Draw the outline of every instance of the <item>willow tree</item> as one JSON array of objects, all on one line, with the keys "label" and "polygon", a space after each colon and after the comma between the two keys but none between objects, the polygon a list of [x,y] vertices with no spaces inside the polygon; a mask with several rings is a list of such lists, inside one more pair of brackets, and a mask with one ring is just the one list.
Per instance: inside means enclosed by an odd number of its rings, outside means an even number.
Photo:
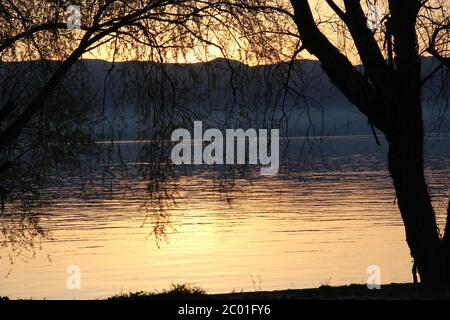
[{"label": "willow tree", "polygon": [[[0,3],[0,187],[1,212],[10,207],[14,200],[13,192],[18,193],[16,198],[23,199],[23,184],[29,183],[31,170],[38,171],[38,184],[44,184],[40,178],[52,178],[54,174],[48,170],[66,169],[68,157],[65,153],[80,166],[80,154],[90,156],[93,141],[90,136],[94,123],[83,123],[90,120],[91,113],[101,113],[104,106],[104,93],[111,80],[116,60],[142,61],[144,67],[129,68],[123,71],[129,93],[141,100],[143,130],[169,131],[177,117],[193,116],[191,110],[179,104],[173,96],[179,88],[174,87],[176,72],[169,75],[164,69],[164,63],[193,59],[187,56],[208,60],[210,51],[215,51],[217,56],[228,57],[228,51],[238,51],[242,43],[238,38],[241,30],[250,33],[257,27],[260,14],[243,7],[241,2],[215,1],[171,0],[51,0],[5,0]],[[94,51],[99,52],[111,62],[104,88],[97,88],[98,92],[89,87],[90,75],[83,63],[84,58]],[[26,190],[30,198],[24,211],[25,217],[20,216],[18,221],[38,221],[37,208],[40,202],[36,194],[41,185],[32,185],[33,189]],[[153,172],[145,172],[145,177],[157,183],[149,186],[149,193],[163,189],[158,183],[163,172],[160,168],[155,168],[159,176],[153,177]],[[16,228],[7,219],[2,231],[27,229],[20,227]],[[280,51],[273,50],[265,52],[265,58],[280,56]],[[20,237],[14,232],[7,234],[7,244]],[[36,166],[37,154],[46,168]],[[28,237],[21,237],[26,240],[18,242],[33,244]],[[154,153],[151,148],[142,153]],[[126,74],[137,71],[134,77]],[[271,15],[271,19],[277,20],[278,16]],[[231,69],[233,64],[226,60]]]},{"label": "willow tree", "polygon": [[[301,40],[301,47],[319,59],[323,69],[330,79],[359,111],[367,117],[369,123],[383,133],[389,145],[388,166],[394,185],[400,211],[406,231],[406,239],[417,270],[423,283],[450,283],[450,223],[448,221],[444,235],[440,235],[424,172],[424,126],[422,114],[422,100],[421,89],[425,81],[421,73],[421,56],[432,54],[441,62],[443,68],[448,67],[449,19],[447,3],[438,1],[416,0],[363,1],[355,0],[334,1],[328,0],[314,10],[307,0],[292,0],[292,18]],[[377,28],[369,28],[367,12],[371,9],[370,5],[377,5],[379,19]],[[341,37],[341,42],[337,41],[334,33],[326,29],[332,25],[341,27],[336,29]],[[354,66],[359,63],[363,65],[362,69]],[[342,46],[342,39],[346,40],[346,47]]]},{"label": "willow tree", "polygon": [[[293,61],[303,50],[317,58],[330,80],[366,118],[379,144],[375,127],[385,136],[389,147],[388,166],[396,193],[398,206],[405,226],[407,242],[414,260],[413,273],[419,272],[422,283],[450,283],[450,203],[447,212],[447,224],[443,235],[439,231],[424,171],[424,132],[422,88],[435,76],[442,75],[442,95],[440,101],[443,107],[448,107],[450,36],[449,3],[441,0],[345,0],[339,1],[275,0],[271,1],[228,1],[235,7],[254,13],[254,19],[247,17],[240,29],[248,40],[251,50],[262,53],[259,57],[263,58],[282,49],[284,42],[296,43],[297,47],[291,52]],[[424,56],[434,56],[438,65],[426,75],[421,72],[421,61]],[[261,21],[257,27],[246,33],[245,28],[250,24],[255,24],[255,20]],[[281,30],[271,28],[280,23],[285,27]],[[267,35],[276,36],[278,40],[266,39]],[[297,90],[288,86],[288,90]]]},{"label": "willow tree", "polygon": [[[17,77],[20,72],[22,84],[3,91],[0,97],[0,157],[0,174],[8,170],[13,164],[11,160],[25,152],[18,144],[40,112],[41,113],[52,98],[59,95],[58,91],[71,71],[88,53],[98,50],[108,53],[109,60],[130,60],[151,62],[159,69],[164,62],[174,62],[190,54],[207,57],[207,52],[213,48],[222,56],[227,56],[228,43],[234,42],[237,49],[241,44],[237,39],[242,28],[250,33],[258,24],[256,20],[243,21],[244,16],[253,17],[254,13],[245,10],[241,1],[232,2],[224,1],[161,0],[135,1],[108,0],[54,1],[39,0],[29,1],[7,0],[0,3],[0,58],[2,62],[46,62],[50,66],[40,71],[39,77],[27,75],[24,69],[14,73],[0,72],[4,83],[12,83],[8,77]],[[170,86],[172,83],[165,73],[160,71],[165,77],[160,86]],[[277,51],[271,50],[266,55],[278,56]],[[67,111],[69,118],[72,109],[69,105]],[[32,86],[32,91],[21,91]],[[80,89],[76,94],[84,93]],[[2,71],[7,68],[2,64]],[[61,104],[60,109],[66,108]]]},{"label": "willow tree", "polygon": [[[388,168],[391,175],[406,233],[406,238],[414,263],[414,275],[418,272],[423,283],[450,283],[450,202],[447,212],[447,225],[442,235],[439,230],[424,171],[424,153],[423,88],[434,76],[441,76],[442,82],[441,99],[442,107],[448,107],[450,44],[449,2],[438,0],[346,0],[340,1],[275,0],[271,1],[227,1],[242,17],[242,23],[236,27],[247,40],[249,50],[258,53],[255,58],[264,59],[283,51],[286,43],[297,44],[291,52],[291,62],[304,51],[317,58],[330,80],[367,119],[378,144],[376,128],[384,135],[389,146],[388,159]],[[422,57],[433,56],[439,64],[425,75],[421,68]],[[287,90],[299,90],[288,86]]]}]

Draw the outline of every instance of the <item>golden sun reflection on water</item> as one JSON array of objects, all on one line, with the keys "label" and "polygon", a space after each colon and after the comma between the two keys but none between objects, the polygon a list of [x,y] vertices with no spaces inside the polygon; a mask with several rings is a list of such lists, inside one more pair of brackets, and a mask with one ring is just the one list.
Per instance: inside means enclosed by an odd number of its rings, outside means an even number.
[{"label": "golden sun reflection on water", "polygon": [[[376,155],[360,156],[351,155],[353,163],[348,164],[348,158],[328,161],[335,170],[292,171],[286,176],[234,180],[233,185],[219,191],[213,177],[216,173],[197,172],[174,180],[172,184],[177,190],[175,204],[167,204],[163,214],[170,220],[165,239],[155,243],[151,220],[145,225],[140,194],[114,194],[107,200],[88,202],[72,197],[60,200],[57,207],[49,209],[50,214],[41,222],[51,231],[52,240],[46,240],[34,258],[24,261],[16,260],[8,277],[3,276],[10,270],[4,248],[0,248],[0,254],[5,258],[0,260],[0,293],[11,297],[58,298],[80,299],[106,297],[123,292],[169,288],[171,283],[193,283],[211,292],[249,291],[315,287],[325,284],[337,285],[366,282],[368,265],[380,265],[382,283],[411,281],[411,260],[405,240],[404,231],[388,175]],[[438,168],[427,171],[435,190],[444,190],[433,199],[438,205],[445,200],[449,174],[447,169]],[[67,290],[67,269],[71,264],[81,267],[81,290]],[[439,220],[443,222],[443,212],[439,212]],[[69,185],[65,192],[72,194]],[[334,161],[347,164],[339,166]]]}]

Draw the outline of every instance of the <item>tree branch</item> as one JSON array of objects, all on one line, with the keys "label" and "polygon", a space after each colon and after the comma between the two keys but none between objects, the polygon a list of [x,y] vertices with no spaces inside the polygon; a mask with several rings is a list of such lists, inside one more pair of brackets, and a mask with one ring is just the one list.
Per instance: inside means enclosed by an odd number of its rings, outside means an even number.
[{"label": "tree branch", "polygon": [[342,11],[340,7],[332,0],[326,0],[327,3],[330,7],[338,16],[341,20],[345,22],[347,18],[346,15],[346,13]]},{"label": "tree branch", "polygon": [[[55,89],[62,81],[71,68],[86,51],[94,44],[110,34],[115,32],[126,25],[130,25],[144,18],[146,13],[160,6],[170,3],[170,0],[159,0],[146,5],[140,9],[122,17],[119,21],[112,25],[108,28],[102,29],[106,24],[98,24],[101,14],[96,15],[98,19],[92,28],[89,28],[81,40],[79,45],[59,67],[49,80],[15,121],[0,134],[0,153],[10,146],[20,135],[23,129],[29,122],[32,118],[42,107],[51,95]],[[99,12],[106,10],[106,7],[102,7]]]},{"label": "tree branch", "polygon": [[358,109],[369,118],[370,122],[383,132],[387,132],[386,120],[377,109],[382,103],[371,85],[367,80],[351,63],[327,38],[318,28],[314,20],[309,4],[307,0],[291,0],[295,15],[295,21],[304,47],[312,54],[316,56],[320,61],[324,70],[331,80]]},{"label": "tree branch", "polygon": [[[63,29],[67,29],[67,24],[65,23],[45,23],[47,24],[37,25],[32,27],[27,30],[17,34],[16,35],[9,38],[8,38],[0,44],[0,52],[2,52],[7,49],[16,42],[22,39],[28,38],[39,32],[46,31],[53,31]],[[81,26],[81,29],[85,30],[89,29],[85,26]]]},{"label": "tree branch", "polygon": [[446,24],[448,25],[441,26],[437,28],[434,30],[430,40],[430,43],[427,49],[427,52],[431,54],[443,65],[450,69],[450,57],[444,57],[441,53],[440,54],[436,48],[437,37],[442,30],[450,31],[450,24]]},{"label": "tree branch", "polygon": [[392,74],[372,33],[367,26],[367,19],[364,13],[359,0],[344,0],[346,11],[346,15],[347,19],[345,21],[354,41],[363,64],[365,72],[369,77],[376,90],[382,92],[384,97],[390,97],[391,95],[392,86],[390,82],[392,81]]}]

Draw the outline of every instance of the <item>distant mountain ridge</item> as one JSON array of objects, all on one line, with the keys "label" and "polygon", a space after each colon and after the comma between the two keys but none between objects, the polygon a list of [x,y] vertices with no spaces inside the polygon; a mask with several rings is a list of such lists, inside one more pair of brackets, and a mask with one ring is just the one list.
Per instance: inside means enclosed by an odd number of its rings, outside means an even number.
[{"label": "distant mountain ridge", "polygon": [[[331,82],[322,69],[319,62],[314,60],[297,60],[292,63],[291,70],[288,63],[271,65],[249,66],[234,60],[217,59],[204,63],[180,64],[175,63],[162,65],[149,62],[109,62],[101,60],[80,60],[68,76],[67,82],[80,70],[89,72],[88,85],[93,91],[103,95],[105,82],[115,84],[105,92],[105,105],[108,110],[115,100],[116,92],[129,92],[123,103],[128,106],[124,112],[125,117],[133,118],[134,110],[141,104],[152,104],[156,96],[167,96],[167,99],[173,99],[175,104],[188,107],[192,110],[208,110],[209,118],[219,122],[227,109],[235,108],[248,117],[253,117],[256,123],[266,123],[269,117],[279,119],[286,115],[289,120],[289,135],[320,134],[363,134],[370,133],[366,118],[359,113]],[[439,78],[435,77],[428,82],[423,91],[425,116],[429,131],[433,131],[434,122],[441,120],[440,130],[448,131],[449,124],[447,113],[439,112],[432,106],[441,84]],[[44,62],[6,63],[0,61],[0,71],[13,65],[17,67],[37,68]],[[421,60],[424,77],[436,67],[438,61],[426,56]],[[133,92],[136,81],[146,82],[141,91]],[[286,85],[294,90],[285,90]],[[131,125],[128,129],[133,130],[135,126]],[[56,66],[57,62],[48,62]],[[146,76],[138,80],[141,74]],[[290,71],[289,81],[286,80]]]}]

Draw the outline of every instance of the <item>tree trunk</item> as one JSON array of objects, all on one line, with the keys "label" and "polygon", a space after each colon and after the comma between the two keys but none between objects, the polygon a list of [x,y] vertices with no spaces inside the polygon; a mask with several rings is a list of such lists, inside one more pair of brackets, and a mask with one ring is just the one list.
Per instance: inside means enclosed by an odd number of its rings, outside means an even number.
[{"label": "tree trunk", "polygon": [[449,282],[447,272],[449,271],[446,252],[443,241],[441,241],[429,192],[425,179],[423,157],[423,144],[424,140],[422,119],[419,105],[415,108],[410,106],[408,114],[403,114],[399,124],[399,129],[387,137],[389,144],[389,152],[388,157],[389,171],[392,177],[402,218],[405,226],[406,238],[409,247],[422,283],[431,284],[443,284]]},{"label": "tree trunk", "polygon": [[436,285],[449,284],[447,271],[450,271],[444,242],[440,237],[435,215],[424,173],[424,132],[421,99],[421,63],[418,51],[416,28],[416,20],[419,8],[418,1],[402,0],[390,0],[392,33],[394,37],[394,49],[395,55],[393,68],[394,72],[394,89],[392,96],[391,103],[387,105],[388,115],[387,120],[390,124],[389,130],[385,131],[389,146],[388,162],[396,193],[400,212],[405,226],[406,238],[409,247],[422,283]]},{"label": "tree trunk", "polygon": [[349,29],[364,67],[363,73],[357,70],[350,61],[328,38],[317,25],[307,0],[292,0],[294,18],[304,47],[321,61],[323,68],[331,80],[350,101],[364,114],[368,117],[369,122],[384,133],[389,143],[389,169],[395,188],[399,207],[406,231],[406,237],[414,262],[414,269],[418,271],[422,283],[444,285],[450,285],[450,276],[446,274],[450,269],[450,203],[449,205],[446,232],[441,241],[424,173],[423,149],[424,135],[421,100],[421,64],[416,29],[416,21],[422,2],[418,0],[389,0],[390,17],[388,30],[385,35],[387,41],[393,45],[388,48],[389,55],[394,57],[386,62],[377,42],[366,27],[366,18],[359,1],[345,0],[345,13],[332,2],[327,1]]}]

